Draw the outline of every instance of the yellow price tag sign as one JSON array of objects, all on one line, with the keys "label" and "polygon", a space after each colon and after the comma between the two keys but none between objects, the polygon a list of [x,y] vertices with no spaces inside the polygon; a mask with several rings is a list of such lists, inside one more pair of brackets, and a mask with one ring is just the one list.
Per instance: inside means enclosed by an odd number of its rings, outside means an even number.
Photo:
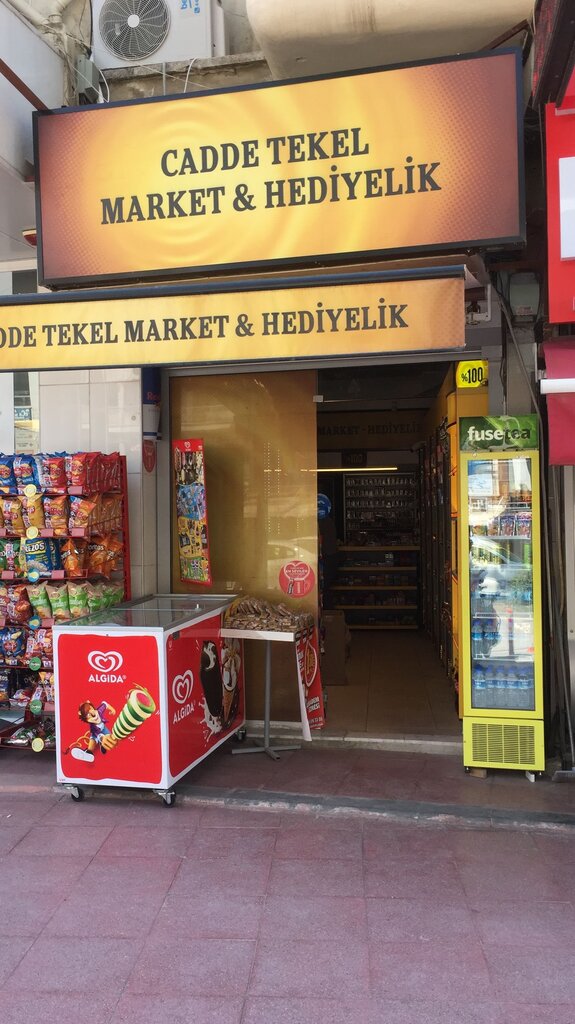
[{"label": "yellow price tag sign", "polygon": [[487,361],[475,360],[477,361],[463,361],[458,363],[456,373],[456,387],[460,389],[485,387],[488,385],[489,369]]}]

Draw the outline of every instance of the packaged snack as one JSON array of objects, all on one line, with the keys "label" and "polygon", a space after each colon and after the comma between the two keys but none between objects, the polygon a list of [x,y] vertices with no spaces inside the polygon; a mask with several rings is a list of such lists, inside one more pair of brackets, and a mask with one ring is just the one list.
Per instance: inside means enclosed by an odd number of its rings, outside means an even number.
[{"label": "packaged snack", "polygon": [[16,485],[19,491],[23,491],[26,486],[30,485],[39,486],[39,480],[36,463],[35,459],[33,455],[20,454],[14,456],[13,465],[13,471],[16,481]]},{"label": "packaged snack", "polygon": [[4,527],[4,522],[1,504],[0,502],[0,529]]},{"label": "packaged snack", "polygon": [[103,608],[107,608],[117,603],[117,590],[116,585],[108,581],[102,583]]},{"label": "packaged snack", "polygon": [[107,537],[108,559],[108,575],[117,568],[123,553],[123,545],[120,539],[113,535]]},{"label": "packaged snack", "polygon": [[8,588],[6,584],[0,581],[0,618],[5,618],[7,609],[8,597]]},{"label": "packaged snack", "polygon": [[500,534],[502,536],[513,536],[515,532],[515,515],[504,515],[506,514],[500,516],[499,524]]},{"label": "packaged snack", "polygon": [[14,474],[13,467],[14,455],[8,455],[0,454],[0,493],[4,494],[16,491],[16,480]]},{"label": "packaged snack", "polygon": [[31,631],[28,635],[26,642],[25,653],[25,661],[30,662],[32,658],[39,658],[43,662],[51,662],[53,657],[52,633],[50,629],[42,628],[35,631]]},{"label": "packaged snack", "polygon": [[75,496],[70,497],[69,529],[80,528],[87,529],[91,522],[91,517],[96,507],[96,496],[85,496],[87,497]]},{"label": "packaged snack", "polygon": [[46,483],[46,489],[53,493],[67,494],[67,481],[65,460],[65,456],[61,453],[57,453],[44,456],[44,464]]},{"label": "packaged snack", "polygon": [[109,566],[109,554],[107,541],[108,537],[95,537],[87,543],[87,571],[88,575],[108,575],[110,571]]},{"label": "packaged snack", "polygon": [[[8,736],[3,741],[6,745],[15,746],[28,746],[35,736],[35,732],[33,728],[27,726],[18,728],[15,732]],[[21,706],[26,706],[29,702],[29,698],[25,703],[19,702]]]},{"label": "packaged snack", "polygon": [[49,537],[48,542],[51,562],[53,571],[62,569],[62,562],[60,548],[60,542]]},{"label": "packaged snack", "polygon": [[18,496],[8,497],[4,496],[0,502],[5,528],[11,534],[21,537],[25,535],[25,528],[22,515],[21,500]]},{"label": "packaged snack", "polygon": [[29,601],[35,614],[41,619],[52,618],[52,609],[49,601],[45,583],[40,583],[36,585],[28,584],[26,588]]},{"label": "packaged snack", "polygon": [[527,512],[518,513],[517,520],[517,535],[522,537],[531,538],[531,513]]},{"label": "packaged snack", "polygon": [[87,490],[96,492],[102,490],[102,455],[98,452],[90,452],[86,454],[86,483],[85,485]]},{"label": "packaged snack", "polygon": [[87,555],[87,541],[75,538],[69,538],[61,543],[60,550],[61,560],[65,573],[68,578],[76,578],[85,576]]},{"label": "packaged snack", "polygon": [[87,461],[87,453],[83,452],[79,452],[65,456],[65,465],[68,485],[72,487],[78,487],[85,488],[87,483],[86,469]]},{"label": "packaged snack", "polygon": [[27,574],[35,571],[44,576],[49,575],[53,568],[51,549],[49,540],[45,538],[36,538],[23,541],[22,546]]},{"label": "packaged snack", "polygon": [[20,572],[20,539],[8,539],[0,538],[0,571]]},{"label": "packaged snack", "polygon": [[60,585],[47,583],[46,588],[52,609],[52,616],[55,622],[68,621],[70,618],[70,611],[67,587],[66,584]]},{"label": "packaged snack", "polygon": [[42,493],[38,492],[32,496],[28,497],[24,495],[20,498],[23,522],[26,528],[31,527],[44,528],[45,524],[44,511],[42,497]]},{"label": "packaged snack", "polygon": [[66,495],[59,495],[53,496],[45,495],[43,498],[43,506],[45,522],[45,526],[53,530],[55,536],[66,536],[68,532],[68,523],[70,512],[68,499]]},{"label": "packaged snack", "polygon": [[0,705],[5,704],[9,701],[10,693],[10,670],[0,668]]},{"label": "packaged snack", "polygon": [[88,610],[90,614],[92,614],[100,611],[105,607],[104,600],[103,585],[98,583],[97,584],[87,583],[86,585],[86,589],[88,601]]},{"label": "packaged snack", "polygon": [[27,622],[33,612],[28,598],[26,585],[22,584],[13,584],[8,586],[7,591],[6,617],[11,623],[18,624],[23,624]]},{"label": "packaged snack", "polygon": [[79,583],[69,582],[67,585],[68,591],[70,614],[72,619],[81,618],[89,613],[87,583]]},{"label": "packaged snack", "polygon": [[13,662],[19,658],[24,652],[25,646],[25,640],[22,628],[6,627],[0,633],[0,647],[4,656],[7,661]]},{"label": "packaged snack", "polygon": [[107,533],[121,528],[121,499],[119,495],[106,494],[102,496],[101,504],[100,525],[102,532]]}]

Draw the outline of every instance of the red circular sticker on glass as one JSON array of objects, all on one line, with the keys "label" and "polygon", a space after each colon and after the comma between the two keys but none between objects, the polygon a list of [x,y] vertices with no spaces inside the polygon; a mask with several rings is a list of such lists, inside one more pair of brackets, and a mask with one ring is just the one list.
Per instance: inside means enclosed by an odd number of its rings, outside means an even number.
[{"label": "red circular sticker on glass", "polygon": [[301,597],[306,595],[311,592],[315,584],[315,574],[311,566],[307,563],[294,560],[282,566],[279,575],[279,583],[283,592],[292,597]]}]

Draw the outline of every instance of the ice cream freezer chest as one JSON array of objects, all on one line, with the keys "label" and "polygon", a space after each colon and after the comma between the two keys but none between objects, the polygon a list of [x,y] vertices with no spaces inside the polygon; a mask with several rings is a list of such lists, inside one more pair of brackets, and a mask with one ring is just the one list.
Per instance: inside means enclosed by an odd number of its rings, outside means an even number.
[{"label": "ice cream freezer chest", "polygon": [[57,778],[79,800],[84,794],[84,787],[111,786],[153,789],[169,804],[174,800],[173,785],[234,733],[243,731],[245,720],[243,653],[241,640],[221,637],[223,615],[233,596],[157,595],[54,627]]}]

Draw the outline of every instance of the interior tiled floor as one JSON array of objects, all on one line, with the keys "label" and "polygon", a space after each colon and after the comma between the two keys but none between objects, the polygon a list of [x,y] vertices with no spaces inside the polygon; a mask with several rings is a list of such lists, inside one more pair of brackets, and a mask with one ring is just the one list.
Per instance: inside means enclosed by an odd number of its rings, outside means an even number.
[{"label": "interior tiled floor", "polygon": [[329,731],[360,732],[385,736],[410,735],[437,737],[460,737],[461,724],[456,712],[453,691],[431,640],[424,632],[380,631],[351,631],[350,656],[346,664],[346,685],[327,686]]}]

